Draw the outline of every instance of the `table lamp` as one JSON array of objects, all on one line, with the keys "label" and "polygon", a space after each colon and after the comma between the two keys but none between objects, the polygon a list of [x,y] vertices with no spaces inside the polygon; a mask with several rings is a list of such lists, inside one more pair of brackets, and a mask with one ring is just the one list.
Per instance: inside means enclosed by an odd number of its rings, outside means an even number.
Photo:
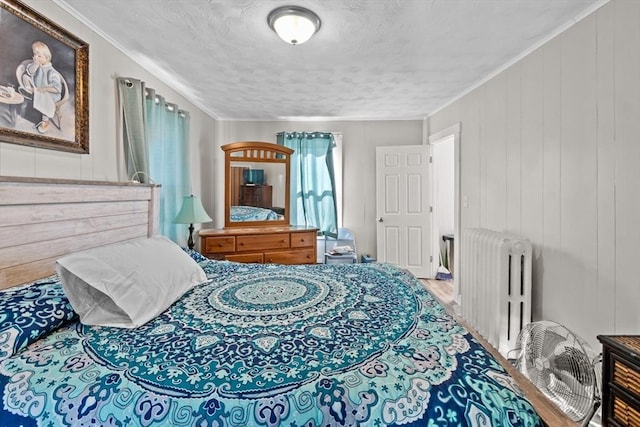
[{"label": "table lamp", "polygon": [[202,223],[212,221],[204,209],[201,202],[200,198],[192,195],[184,197],[181,209],[174,220],[174,223],[183,224],[190,224],[189,229],[188,248],[193,250],[194,244],[193,237],[192,235],[194,230],[193,223]]}]

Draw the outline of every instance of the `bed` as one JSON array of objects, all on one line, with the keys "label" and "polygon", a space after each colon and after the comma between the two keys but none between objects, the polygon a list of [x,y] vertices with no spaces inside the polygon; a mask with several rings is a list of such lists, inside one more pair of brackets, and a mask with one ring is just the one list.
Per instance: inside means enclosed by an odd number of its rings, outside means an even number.
[{"label": "bed", "polygon": [[[41,275],[50,263],[37,260],[2,267],[4,310],[0,333],[0,425],[13,426],[103,425],[112,426],[421,426],[472,425],[541,426],[541,421],[528,400],[498,362],[407,272],[385,263],[289,266],[211,261],[192,251],[184,251],[206,275],[205,282],[192,287],[163,312],[138,328],[128,329],[80,324],[56,274],[29,279],[27,286],[19,285],[33,262]],[[0,251],[19,251],[22,241],[12,246],[1,243]],[[156,227],[151,219],[144,227],[151,237]],[[0,237],[7,235],[12,226],[0,224]],[[148,207],[155,206],[152,189]]]},{"label": "bed", "polygon": [[230,221],[253,221],[274,220],[279,219],[278,214],[273,210],[264,208],[248,206],[230,206]]}]

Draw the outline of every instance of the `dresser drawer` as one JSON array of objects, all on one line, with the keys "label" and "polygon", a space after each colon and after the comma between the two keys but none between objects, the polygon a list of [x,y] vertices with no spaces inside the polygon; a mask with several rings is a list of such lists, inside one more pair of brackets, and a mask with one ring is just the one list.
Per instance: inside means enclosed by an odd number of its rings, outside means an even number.
[{"label": "dresser drawer", "polygon": [[291,233],[291,248],[310,247],[316,245],[317,237],[316,239],[317,232],[305,232],[303,233]]},{"label": "dresser drawer", "polygon": [[231,236],[232,237],[205,237],[205,248],[204,252],[213,254],[217,253],[234,252],[235,250],[235,237]]},{"label": "dresser drawer", "polygon": [[612,372],[611,379],[612,383],[628,392],[636,399],[640,399],[640,373],[637,366],[631,366],[626,360],[619,358],[616,354],[612,354]]},{"label": "dresser drawer", "polygon": [[262,234],[241,236],[237,236],[237,242],[236,249],[238,252],[245,251],[252,251],[252,252],[271,249],[288,249],[290,246],[289,237],[289,233],[282,233],[280,234]]},{"label": "dresser drawer", "polygon": [[293,264],[308,264],[317,263],[315,251],[312,249],[298,249],[300,250],[278,251],[265,252],[264,263]]},{"label": "dresser drawer", "polygon": [[264,263],[264,258],[263,253],[247,253],[245,254],[241,254],[225,255],[225,259],[229,261],[245,263]]},{"label": "dresser drawer", "polygon": [[627,399],[615,391],[613,391],[611,396],[610,421],[614,421],[616,424],[609,422],[609,426],[615,425],[615,426],[634,427],[640,426],[640,412],[637,408],[637,403],[627,401]]}]

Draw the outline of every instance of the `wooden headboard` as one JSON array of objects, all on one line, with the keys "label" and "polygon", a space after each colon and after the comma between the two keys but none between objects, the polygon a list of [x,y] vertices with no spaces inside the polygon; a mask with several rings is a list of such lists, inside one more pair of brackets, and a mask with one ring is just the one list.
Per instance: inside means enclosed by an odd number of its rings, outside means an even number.
[{"label": "wooden headboard", "polygon": [[147,184],[10,177],[0,176],[0,290],[48,276],[55,273],[55,260],[64,255],[95,247],[140,237],[156,235],[158,231],[159,186]]}]

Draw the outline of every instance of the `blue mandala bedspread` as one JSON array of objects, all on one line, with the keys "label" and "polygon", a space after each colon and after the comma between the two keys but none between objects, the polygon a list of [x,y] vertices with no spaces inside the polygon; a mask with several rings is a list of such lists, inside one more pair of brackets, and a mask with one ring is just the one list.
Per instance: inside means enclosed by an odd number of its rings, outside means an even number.
[{"label": "blue mandala bedspread", "polygon": [[274,220],[279,218],[276,212],[270,209],[248,206],[231,206],[230,221],[246,221],[269,220]]},{"label": "blue mandala bedspread", "polygon": [[542,425],[534,410],[502,367],[445,311],[411,274],[385,264],[351,264],[296,266],[244,264],[200,260],[211,281],[191,290],[159,317],[134,330],[84,326],[74,319],[0,362],[1,426],[288,426],[533,426]]}]

